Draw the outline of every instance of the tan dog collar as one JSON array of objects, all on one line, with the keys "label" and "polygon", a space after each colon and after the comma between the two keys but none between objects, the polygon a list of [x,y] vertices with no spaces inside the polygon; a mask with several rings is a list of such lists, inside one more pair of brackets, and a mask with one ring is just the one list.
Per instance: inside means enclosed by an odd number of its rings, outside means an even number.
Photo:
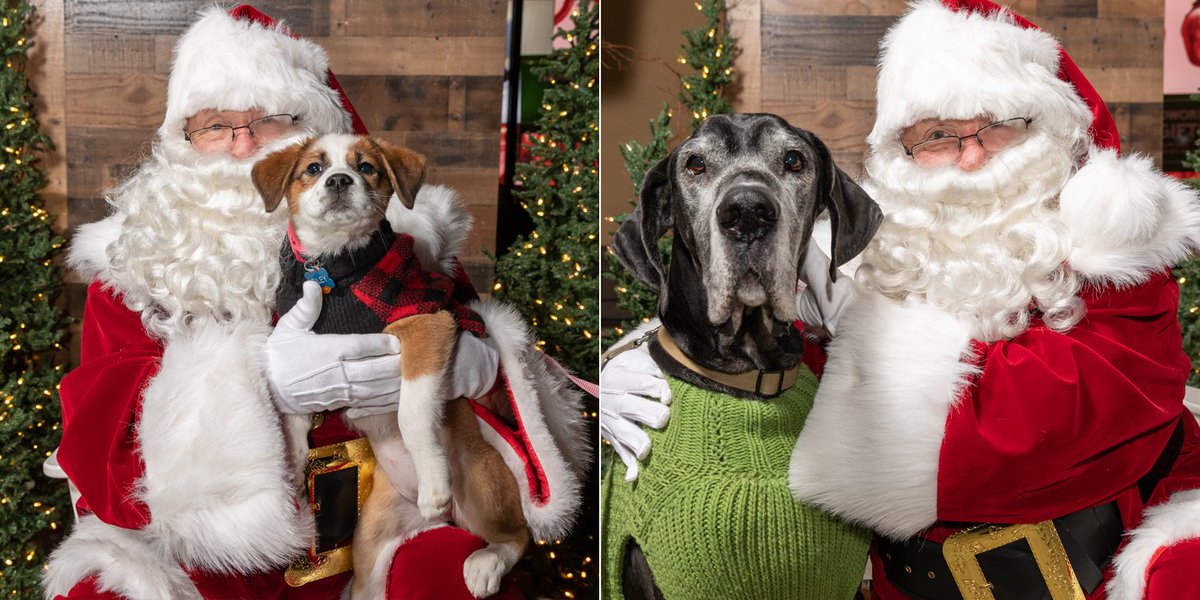
[{"label": "tan dog collar", "polygon": [[752,393],[761,398],[767,399],[777,397],[797,382],[800,365],[784,370],[752,370],[738,374],[723,373],[701,366],[685,355],[664,328],[660,326],[657,330],[657,340],[664,351],[673,359],[686,368],[713,381],[728,387]]}]

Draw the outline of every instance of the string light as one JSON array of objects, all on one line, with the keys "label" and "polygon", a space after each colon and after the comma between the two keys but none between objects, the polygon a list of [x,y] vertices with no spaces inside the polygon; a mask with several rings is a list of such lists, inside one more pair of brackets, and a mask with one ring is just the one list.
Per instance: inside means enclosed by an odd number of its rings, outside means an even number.
[{"label": "string light", "polygon": [[[0,218],[4,219],[5,234],[0,237],[0,263],[5,264],[7,285],[0,289],[0,321],[6,325],[0,340],[6,340],[5,376],[0,382],[0,460],[5,464],[3,488],[10,492],[0,500],[4,510],[6,527],[0,533],[0,578],[9,597],[39,596],[38,583],[45,569],[42,559],[57,542],[62,529],[50,515],[70,505],[64,484],[25,485],[32,472],[41,474],[41,465],[58,441],[60,428],[56,390],[66,357],[58,338],[68,329],[65,315],[47,301],[57,295],[60,280],[51,255],[63,246],[46,225],[50,217],[37,193],[46,177],[28,158],[46,150],[29,103],[31,98],[24,70],[28,38],[23,34],[32,8],[20,0],[0,10],[0,45],[5,51],[0,87],[0,166],[7,194],[0,194]],[[54,358],[44,357],[47,350]]]},{"label": "string light", "polygon": [[[550,84],[536,104],[542,110],[531,128],[536,132],[524,137],[524,150],[532,158],[517,165],[515,200],[529,214],[535,227],[511,246],[509,252],[497,258],[493,288],[498,298],[514,303],[531,325],[537,350],[544,351],[585,377],[584,369],[595,370],[598,347],[596,310],[586,304],[595,302],[594,272],[598,267],[596,241],[599,176],[597,134],[599,58],[596,31],[598,12],[595,4],[581,4],[572,33],[559,33],[571,46],[557,50],[538,75]],[[573,540],[535,540],[530,561],[540,566],[532,574],[542,587],[555,590],[544,595],[563,599],[594,595],[595,564],[591,555],[595,546],[595,522],[580,522]],[[597,410],[591,405],[581,412],[595,424]],[[597,500],[585,497],[586,504]]]}]

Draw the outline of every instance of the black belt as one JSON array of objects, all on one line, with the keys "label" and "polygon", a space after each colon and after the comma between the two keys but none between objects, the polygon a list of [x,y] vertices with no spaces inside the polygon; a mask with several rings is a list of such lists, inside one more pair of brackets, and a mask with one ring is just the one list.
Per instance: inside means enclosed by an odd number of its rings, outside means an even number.
[{"label": "black belt", "polygon": [[[1059,539],[1075,578],[1085,594],[1090,594],[1103,583],[1104,572],[1120,543],[1123,529],[1120,515],[1115,502],[1080,510],[1050,522]],[[881,537],[876,540],[876,550],[883,564],[886,577],[896,587],[915,600],[961,600],[963,595],[947,561],[943,544],[917,537],[898,544]],[[1010,543],[973,554],[990,590],[996,600],[1047,600],[1051,598],[1049,588],[1028,539],[1018,539]],[[1143,502],[1147,501],[1160,480],[1169,472],[1181,448],[1183,440],[1183,424],[1180,420],[1154,466],[1137,483]]]}]

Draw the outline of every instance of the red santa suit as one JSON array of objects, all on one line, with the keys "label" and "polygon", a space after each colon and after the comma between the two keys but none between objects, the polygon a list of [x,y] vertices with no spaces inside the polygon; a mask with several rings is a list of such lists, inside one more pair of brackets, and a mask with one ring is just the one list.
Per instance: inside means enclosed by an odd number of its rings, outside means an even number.
[{"label": "red santa suit", "polygon": [[[941,543],[972,525],[1052,522],[1060,536],[1080,587],[1090,599],[1195,598],[1200,590],[1200,428],[1182,401],[1191,363],[1182,349],[1177,286],[1169,268],[1200,250],[1200,204],[1192,190],[1160,174],[1145,157],[1118,158],[1116,131],[1102,101],[1052,37],[990,2],[917,2],[883,39],[878,90],[878,119],[871,135],[866,188],[888,216],[881,230],[940,228],[950,241],[919,239],[864,253],[863,263],[909,260],[916,287],[962,266],[916,258],[932,246],[969,242],[975,229],[1014,239],[1018,258],[1044,253],[1058,257],[1042,279],[1075,278],[1078,300],[1061,299],[1062,314],[1025,295],[1029,307],[1013,332],[1001,334],[957,303],[939,303],[929,294],[888,295],[880,286],[860,285],[838,323],[815,404],[794,451],[789,480],[796,496],[880,533],[871,556],[879,598],[959,598]],[[983,114],[997,119],[1032,117],[1029,141],[994,153],[980,173],[964,174],[952,165],[922,171],[901,147],[900,131],[924,118],[971,119]],[[998,597],[1041,598],[1045,588],[1028,549],[1009,547],[976,557]],[[1035,202],[1030,220],[981,224],[993,216],[987,204],[928,208],[956,196],[978,200],[992,187]],[[1038,148],[1063,148],[1083,165],[1060,172],[1043,165]],[[988,278],[987,254],[976,253],[982,267],[961,276],[982,281],[974,296],[986,296],[1003,274]]]},{"label": "red santa suit", "polygon": [[[263,345],[271,330],[279,245],[285,236],[286,214],[266,214],[248,176],[252,162],[197,154],[182,137],[185,119],[204,107],[300,116],[298,131],[267,146],[261,154],[314,134],[365,131],[331,75],[323,49],[293,36],[250,7],[228,13],[208,8],[177,43],[165,118],[150,158],[111,196],[116,213],[75,233],[68,261],[72,267],[91,280],[83,325],[81,364],[61,384],[64,426],[58,461],[82,495],[76,507],[81,517],[50,559],[44,585],[47,598],[334,598],[348,585],[349,573],[293,587],[284,583],[283,568],[312,544],[313,516],[297,502],[280,422],[264,377]],[[546,368],[518,314],[499,303],[474,302],[510,379],[516,430],[481,410],[482,433],[501,453],[518,481],[530,529],[537,537],[562,536],[573,522],[590,454],[578,395],[562,391],[562,378]],[[462,561],[484,542],[470,533],[448,526],[409,533],[388,543],[390,561],[370,568],[388,598],[470,598],[462,576]],[[415,236],[427,268],[449,268],[471,223],[462,205],[448,189],[424,189],[413,211],[393,203],[388,216],[395,229]],[[312,433],[313,448],[357,437],[332,413]],[[500,595],[516,593],[510,584]]]}]

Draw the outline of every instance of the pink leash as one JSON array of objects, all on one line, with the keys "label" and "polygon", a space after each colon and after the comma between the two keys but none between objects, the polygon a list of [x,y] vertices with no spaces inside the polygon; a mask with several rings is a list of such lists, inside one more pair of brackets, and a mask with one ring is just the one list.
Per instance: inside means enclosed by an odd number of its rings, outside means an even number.
[{"label": "pink leash", "polygon": [[595,398],[599,398],[600,391],[598,384],[590,382],[581,378],[575,376],[548,354],[541,352],[548,367],[567,378],[584,391]]}]

